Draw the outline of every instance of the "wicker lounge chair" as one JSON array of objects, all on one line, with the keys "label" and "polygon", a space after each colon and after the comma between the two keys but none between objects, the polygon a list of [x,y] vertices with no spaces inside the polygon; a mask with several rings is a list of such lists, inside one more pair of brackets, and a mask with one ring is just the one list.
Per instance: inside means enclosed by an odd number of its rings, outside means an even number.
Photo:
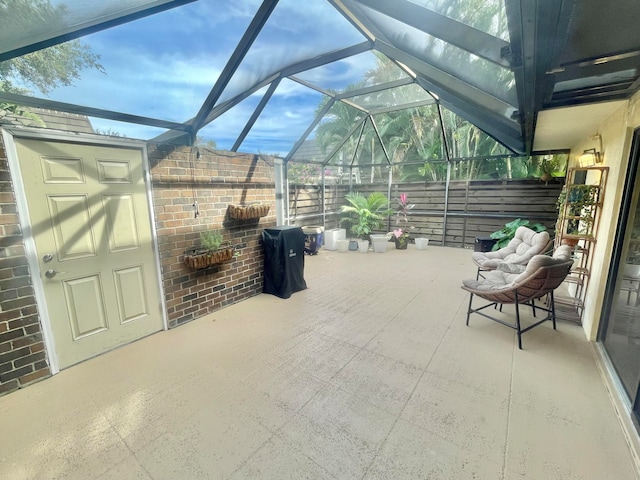
[{"label": "wicker lounge chair", "polygon": [[495,270],[500,264],[505,262],[518,265],[525,266],[533,256],[541,254],[551,249],[551,243],[549,235],[546,231],[540,232],[536,232],[524,226],[520,226],[516,231],[514,237],[506,247],[495,251],[485,252],[473,252],[472,259],[478,268],[478,273],[476,278],[479,278],[481,272]]},{"label": "wicker lounge chair", "polygon": [[[571,248],[567,246],[560,246],[556,251],[553,256],[537,255],[531,259],[522,273],[514,273],[514,268],[509,264],[500,264],[496,270],[488,272],[484,278],[464,280],[462,288],[470,293],[466,323],[468,327],[470,314],[475,313],[507,326],[516,330],[519,348],[522,349],[521,334],[549,320],[552,320],[554,331],[556,327],[555,308],[553,292],[566,278],[572,266],[571,253]],[[537,309],[546,312],[546,317],[525,328],[521,326],[519,304],[526,304],[533,307],[534,316]],[[484,310],[489,307],[500,307],[504,304],[514,304],[516,317],[514,325],[488,314]],[[471,308],[474,295],[486,299],[489,303],[478,308]],[[548,300],[544,306],[534,304],[534,300],[540,298],[549,294]],[[516,266],[515,271],[522,267]]]}]

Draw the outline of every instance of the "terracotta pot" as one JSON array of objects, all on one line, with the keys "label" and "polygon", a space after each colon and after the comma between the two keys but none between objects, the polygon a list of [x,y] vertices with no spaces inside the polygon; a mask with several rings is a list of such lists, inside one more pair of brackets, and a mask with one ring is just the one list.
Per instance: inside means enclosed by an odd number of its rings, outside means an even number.
[{"label": "terracotta pot", "polygon": [[574,238],[569,238],[563,237],[561,240],[561,244],[563,245],[567,245],[573,247],[574,247],[578,244],[579,240],[580,239]]}]

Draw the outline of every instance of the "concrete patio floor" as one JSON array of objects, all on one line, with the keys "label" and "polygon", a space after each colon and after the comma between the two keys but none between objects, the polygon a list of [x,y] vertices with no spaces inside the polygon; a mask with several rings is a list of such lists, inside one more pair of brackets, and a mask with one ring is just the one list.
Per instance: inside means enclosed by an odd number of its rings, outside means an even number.
[{"label": "concrete patio floor", "polygon": [[635,463],[594,359],[593,350],[578,325],[560,322],[554,333],[549,322],[523,335],[523,351],[518,351],[513,330],[474,315],[468,328],[464,326],[468,295],[460,289],[461,279],[475,276],[470,250],[434,247],[418,252],[412,244],[409,250],[362,254],[321,251],[319,255],[306,258],[305,276],[309,288],[286,300],[264,294],[167,332],[162,332],[83,363],[25,389],[0,398],[0,479],[392,479],[636,479]]}]

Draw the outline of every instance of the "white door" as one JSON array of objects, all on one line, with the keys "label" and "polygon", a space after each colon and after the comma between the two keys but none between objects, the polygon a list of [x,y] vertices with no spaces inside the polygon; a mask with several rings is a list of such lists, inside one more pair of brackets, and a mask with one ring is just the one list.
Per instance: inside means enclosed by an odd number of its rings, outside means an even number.
[{"label": "white door", "polygon": [[150,215],[146,198],[141,149],[123,148],[16,138],[16,146],[40,271],[31,273],[41,276],[59,367],[64,368],[162,329],[162,311],[153,244]]}]

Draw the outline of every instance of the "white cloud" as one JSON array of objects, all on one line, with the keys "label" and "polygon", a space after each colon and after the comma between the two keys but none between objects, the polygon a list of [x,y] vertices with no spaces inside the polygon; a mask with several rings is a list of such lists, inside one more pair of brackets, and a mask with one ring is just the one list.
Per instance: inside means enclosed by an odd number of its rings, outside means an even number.
[{"label": "white cloud", "polygon": [[[202,0],[85,37],[83,41],[100,55],[107,74],[87,70],[74,86],[55,89],[49,98],[61,101],[137,115],[182,122],[195,115],[218,79],[237,43],[261,4],[260,0]],[[287,65],[360,42],[364,39],[326,0],[280,0],[274,12],[230,83],[221,100],[228,99]],[[313,119],[321,95],[297,83],[284,79],[241,148],[285,153]],[[226,148],[230,148],[261,97],[261,93],[254,95],[202,130],[201,135],[213,138]],[[362,55],[342,61],[338,67],[314,70],[320,85],[327,81],[350,83],[370,67]],[[97,129],[118,131],[132,138],[151,138],[163,132],[156,128],[92,119]]]}]

